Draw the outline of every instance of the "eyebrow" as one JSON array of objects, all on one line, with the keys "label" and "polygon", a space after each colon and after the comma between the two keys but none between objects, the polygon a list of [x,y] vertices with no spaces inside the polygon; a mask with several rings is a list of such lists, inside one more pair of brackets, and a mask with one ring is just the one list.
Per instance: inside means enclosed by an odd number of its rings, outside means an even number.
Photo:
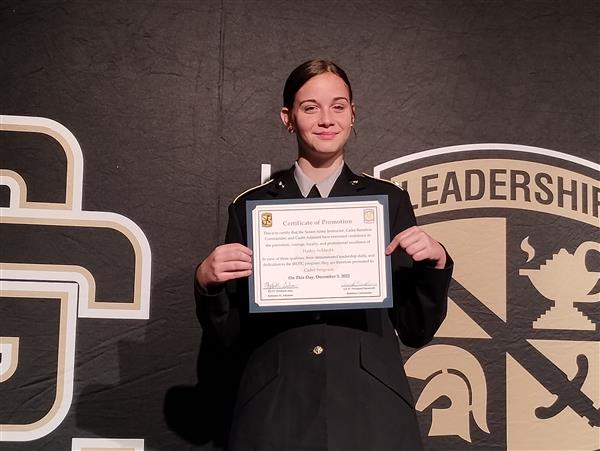
[{"label": "eyebrow", "polygon": [[[348,98],[344,96],[339,96],[341,97],[337,97],[333,98],[334,101],[345,100],[345,101],[349,102],[349,100]],[[303,100],[298,104],[301,105],[307,102],[320,103],[316,101],[318,100],[312,99],[305,99],[307,100]]]}]

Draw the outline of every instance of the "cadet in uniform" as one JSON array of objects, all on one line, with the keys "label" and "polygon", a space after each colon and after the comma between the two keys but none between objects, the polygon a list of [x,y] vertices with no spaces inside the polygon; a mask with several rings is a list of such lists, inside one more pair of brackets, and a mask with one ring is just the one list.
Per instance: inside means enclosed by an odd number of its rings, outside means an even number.
[{"label": "cadet in uniform", "polygon": [[[195,280],[196,306],[205,336],[218,344],[233,371],[232,380],[238,381],[227,447],[231,450],[329,450],[350,451],[418,450],[422,448],[413,404],[400,353],[398,338],[407,346],[418,347],[429,342],[445,317],[448,290],[453,264],[442,246],[418,227],[408,194],[390,182],[354,174],[344,162],[344,147],[352,129],[355,113],[350,83],[344,71],[330,61],[310,60],[297,67],[286,80],[281,118],[289,132],[297,136],[298,158],[291,169],[280,173],[270,181],[237,197],[229,208],[229,221],[224,244],[216,247],[197,268]],[[246,201],[254,200],[349,196],[388,195],[391,241],[385,250],[392,260],[393,307],[388,309],[358,309],[265,313],[248,313],[248,278],[252,270],[252,252],[246,245]]]}]

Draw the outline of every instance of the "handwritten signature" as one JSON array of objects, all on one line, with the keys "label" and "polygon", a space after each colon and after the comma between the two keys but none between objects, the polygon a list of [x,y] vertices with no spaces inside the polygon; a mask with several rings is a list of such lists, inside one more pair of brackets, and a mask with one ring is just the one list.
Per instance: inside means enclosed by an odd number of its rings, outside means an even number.
[{"label": "handwritten signature", "polygon": [[371,287],[375,287],[377,285],[373,282],[371,281],[367,281],[355,280],[353,281],[342,285],[343,288],[350,287],[354,288],[363,287],[367,287],[367,288]]},{"label": "handwritten signature", "polygon": [[266,289],[293,289],[298,287],[292,283],[285,281],[287,282],[280,283],[282,282],[266,282],[263,284],[263,288]]}]

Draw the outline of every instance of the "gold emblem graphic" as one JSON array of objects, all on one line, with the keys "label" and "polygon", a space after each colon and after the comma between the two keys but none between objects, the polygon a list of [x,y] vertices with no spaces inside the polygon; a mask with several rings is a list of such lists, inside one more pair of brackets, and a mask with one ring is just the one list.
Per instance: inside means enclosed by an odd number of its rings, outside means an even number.
[{"label": "gold emblem graphic", "polygon": [[263,212],[261,215],[261,223],[263,227],[272,227],[272,213],[268,212]]},{"label": "gold emblem graphic", "polygon": [[374,222],[375,218],[375,214],[373,209],[365,209],[363,212],[364,223],[368,224],[372,224]]},{"label": "gold emblem graphic", "polygon": [[[471,426],[477,426],[484,432],[489,433],[487,422],[487,383],[485,374],[481,365],[476,357],[460,347],[448,345],[432,345],[411,356],[405,364],[405,369],[408,376],[429,381],[421,393],[414,407],[419,411],[423,411],[432,405],[439,397],[446,396],[451,400],[450,407],[441,409],[432,407],[432,418],[429,436],[457,435],[467,442],[471,442]],[[470,421],[470,415],[474,419],[474,425]]]},{"label": "gold emblem graphic", "polygon": [[[552,150],[512,144],[491,144],[462,145],[424,151],[386,162],[374,168],[374,175],[397,183],[409,192],[415,215],[427,233],[443,243],[455,263],[446,319],[435,335],[437,342],[411,353],[405,364],[406,374],[412,379],[419,419],[430,438],[432,449],[477,449],[495,446],[510,451],[541,450],[600,450],[600,349],[597,307],[600,300],[597,259],[600,249],[598,237],[600,206],[600,164]],[[505,418],[505,424],[488,423],[490,418]],[[526,265],[521,250],[528,254]]]},{"label": "gold emblem graphic", "polygon": [[[593,250],[600,252],[600,243],[588,241],[580,244],[572,255],[564,247],[537,269],[520,269],[519,274],[523,276],[527,276],[538,292],[556,303],[548,311],[540,316],[533,324],[533,329],[595,330],[595,324],[574,306],[574,302],[600,302],[600,293],[590,294],[592,290],[600,278],[600,273],[587,271],[585,263],[586,255]],[[534,249],[528,244],[527,237],[521,244],[522,249],[529,253]],[[528,260],[532,258],[531,252]]]}]

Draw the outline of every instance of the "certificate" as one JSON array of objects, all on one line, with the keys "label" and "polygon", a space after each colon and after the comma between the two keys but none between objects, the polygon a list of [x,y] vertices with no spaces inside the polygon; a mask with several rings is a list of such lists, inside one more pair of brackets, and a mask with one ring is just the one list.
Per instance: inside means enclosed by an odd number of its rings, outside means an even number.
[{"label": "certificate", "polygon": [[249,280],[249,309],[250,313],[285,311],[370,308],[386,308],[392,306],[391,269],[390,257],[385,255],[384,249],[389,241],[388,201],[386,195],[305,199],[288,199],[264,201],[248,201],[246,205],[248,244],[253,251],[253,273]]}]

